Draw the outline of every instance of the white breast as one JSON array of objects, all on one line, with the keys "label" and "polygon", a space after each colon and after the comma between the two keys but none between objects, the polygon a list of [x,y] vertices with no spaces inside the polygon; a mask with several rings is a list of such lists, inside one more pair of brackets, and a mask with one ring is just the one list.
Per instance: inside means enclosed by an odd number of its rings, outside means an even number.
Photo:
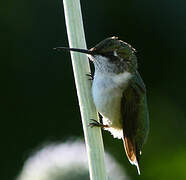
[{"label": "white breast", "polygon": [[129,79],[131,78],[131,74],[129,72],[125,72],[117,75],[112,73],[103,74],[99,72],[95,74],[92,89],[93,99],[96,107],[98,111],[103,117],[103,123],[108,125],[111,127],[106,130],[112,131],[110,132],[116,137],[121,138],[122,134],[120,133],[117,134],[117,131],[121,131],[122,126],[120,118],[120,106],[122,95],[123,92],[128,83]]}]

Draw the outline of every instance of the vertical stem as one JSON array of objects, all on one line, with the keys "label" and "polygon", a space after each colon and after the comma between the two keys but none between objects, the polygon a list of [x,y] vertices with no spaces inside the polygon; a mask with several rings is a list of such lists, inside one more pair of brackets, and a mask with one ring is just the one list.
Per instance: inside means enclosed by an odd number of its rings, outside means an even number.
[{"label": "vertical stem", "polygon": [[[92,128],[88,127],[90,119],[97,119],[97,113],[93,101],[91,91],[91,83],[86,76],[86,74],[90,73],[90,68],[87,56],[83,54],[75,52],[71,52],[72,63],[77,91],[82,120],[86,146],[88,158],[89,166],[90,180],[107,180],[104,155],[104,150],[101,131],[100,128]],[[81,13],[80,0],[63,0],[65,16],[67,31],[69,43],[70,47],[87,49],[85,39],[82,17]]]}]

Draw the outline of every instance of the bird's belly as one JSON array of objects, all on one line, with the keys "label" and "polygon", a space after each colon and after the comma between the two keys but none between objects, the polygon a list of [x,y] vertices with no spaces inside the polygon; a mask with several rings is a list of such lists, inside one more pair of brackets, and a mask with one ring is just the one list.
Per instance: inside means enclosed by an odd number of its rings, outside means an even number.
[{"label": "bird's belly", "polygon": [[103,82],[98,80],[94,80],[92,88],[93,99],[98,112],[103,116],[103,123],[107,125],[109,125],[109,127],[116,129],[122,129],[121,116],[120,109],[122,92],[120,88],[109,86],[111,85],[109,84],[113,82]]}]

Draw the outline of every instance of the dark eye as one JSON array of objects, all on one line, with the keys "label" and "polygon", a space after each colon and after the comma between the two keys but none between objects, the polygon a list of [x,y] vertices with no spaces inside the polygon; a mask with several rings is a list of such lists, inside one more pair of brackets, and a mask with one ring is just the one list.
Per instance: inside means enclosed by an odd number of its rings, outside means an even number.
[{"label": "dark eye", "polygon": [[106,57],[110,57],[114,56],[114,52],[112,51],[108,52],[99,53],[99,54]]},{"label": "dark eye", "polygon": [[109,57],[110,56],[114,56],[114,52],[112,51],[110,52],[105,53],[105,56]]},{"label": "dark eye", "polygon": [[103,56],[107,57],[110,61],[117,61],[118,59],[118,58],[114,53],[113,51],[105,53],[104,54]]}]

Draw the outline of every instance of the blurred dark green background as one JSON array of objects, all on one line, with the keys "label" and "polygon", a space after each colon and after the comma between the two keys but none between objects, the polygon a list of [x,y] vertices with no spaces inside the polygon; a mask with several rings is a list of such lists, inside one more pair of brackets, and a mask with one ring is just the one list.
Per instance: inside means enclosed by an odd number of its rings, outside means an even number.
[{"label": "blurred dark green background", "polygon": [[[1,3],[0,17],[1,31],[0,51],[1,57],[1,64],[0,68],[1,76],[1,110],[0,114],[1,122],[1,168],[0,179],[5,180],[14,179],[21,169],[24,161],[35,147],[46,141],[63,140],[71,136],[82,136],[82,129],[70,58],[69,54],[54,52],[52,48],[58,46],[68,46],[67,37],[64,20],[62,1],[36,0],[38,1],[24,0],[15,1],[9,0]],[[86,1],[81,0],[87,44],[89,48],[105,38],[114,35],[127,42],[137,49],[137,53],[140,72],[147,86],[151,125],[150,133],[147,143],[144,147],[141,163],[142,176],[138,177],[136,169],[126,159],[121,141],[113,139],[107,131],[103,133],[105,147],[127,170],[132,179],[154,180],[175,179],[186,179],[186,111],[186,94],[186,55],[185,51],[186,41],[186,1],[166,0],[162,1],[134,0],[102,1],[98,0]]]}]

